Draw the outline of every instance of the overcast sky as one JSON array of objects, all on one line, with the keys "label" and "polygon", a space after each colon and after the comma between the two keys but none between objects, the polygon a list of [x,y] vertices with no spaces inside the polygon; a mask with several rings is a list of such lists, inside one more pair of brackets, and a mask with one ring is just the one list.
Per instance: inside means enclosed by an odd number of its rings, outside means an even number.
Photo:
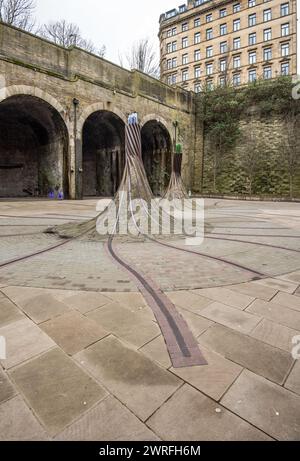
[{"label": "overcast sky", "polygon": [[158,40],[157,36],[159,27],[159,18],[160,14],[185,2],[180,0],[108,0],[36,0],[38,21],[42,23],[59,19],[65,19],[78,24],[84,37],[92,40],[97,46],[106,45],[107,50],[106,54],[106,58],[112,61],[119,63],[118,55],[130,48],[133,42],[144,37],[150,37],[155,45],[158,46]]},{"label": "overcast sky", "polygon": [[[38,21],[42,23],[59,19],[65,19],[78,24],[84,37],[92,40],[96,46],[106,45],[107,50],[106,54],[106,58],[114,62],[119,63],[119,53],[124,54],[131,46],[133,42],[145,37],[151,38],[154,44],[158,47],[158,39],[157,37],[159,26],[158,22],[160,14],[179,5],[184,3],[184,0],[130,0],[126,1],[122,0],[37,0],[37,11]],[[300,74],[300,21],[298,21],[298,74]],[[297,0],[298,8],[298,18],[300,13],[300,0]]]}]

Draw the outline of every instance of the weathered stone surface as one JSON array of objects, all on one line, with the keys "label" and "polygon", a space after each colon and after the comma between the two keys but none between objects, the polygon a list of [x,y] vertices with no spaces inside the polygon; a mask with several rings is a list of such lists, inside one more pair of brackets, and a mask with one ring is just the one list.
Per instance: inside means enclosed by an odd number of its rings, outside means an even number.
[{"label": "weathered stone surface", "polygon": [[95,322],[80,314],[74,311],[75,312],[68,313],[42,324],[41,327],[68,355],[73,355],[83,349],[108,335],[108,333]]},{"label": "weathered stone surface", "polygon": [[300,397],[277,385],[263,378],[245,370],[233,385],[221,401],[223,405],[249,422],[278,440],[285,441],[300,441],[300,421],[299,417],[300,407]]},{"label": "weathered stone surface", "polygon": [[0,329],[0,336],[4,336],[6,340],[6,360],[2,360],[1,363],[4,368],[8,369],[17,365],[33,357],[38,355],[55,346],[55,344],[40,328],[27,318],[13,323],[11,323]]},{"label": "weathered stone surface", "polygon": [[111,392],[142,420],[146,420],[160,405],[172,395],[182,382],[172,374],[164,370],[140,353],[130,348],[120,341],[113,337],[108,337],[76,355],[76,359]]},{"label": "weathered stone surface", "polygon": [[257,284],[253,282],[248,282],[250,283],[244,283],[236,285],[230,286],[230,289],[238,292],[244,294],[248,295],[252,297],[261,299],[262,300],[269,301],[276,294],[278,290],[265,286]]},{"label": "weathered stone surface", "polygon": [[73,424],[55,438],[58,441],[154,441],[159,440],[155,434],[124,406],[114,398],[110,396],[104,400],[94,408],[87,413],[78,421]]},{"label": "weathered stone surface", "polygon": [[293,361],[291,354],[243,334],[219,325],[212,327],[199,338],[199,344],[218,352],[226,358],[248,369],[277,383],[282,384],[292,365]]},{"label": "weathered stone surface", "polygon": [[54,298],[52,295],[42,295],[35,297],[24,303],[18,300],[18,304],[22,309],[34,322],[38,324],[46,321],[56,317],[70,310],[68,306]]},{"label": "weathered stone surface", "polygon": [[17,442],[22,441],[47,441],[49,439],[45,431],[29,409],[25,404],[21,397],[18,396],[0,405],[0,441],[13,441]]},{"label": "weathered stone surface", "polygon": [[293,337],[300,334],[300,332],[289,328],[274,322],[270,321],[266,319],[263,319],[250,335],[255,338],[265,342],[273,346],[284,350],[288,352],[291,352],[293,345],[292,341]]},{"label": "weathered stone surface", "polygon": [[175,292],[168,292],[167,295],[175,305],[187,310],[188,310],[197,314],[201,313],[202,309],[212,303],[213,301],[207,298],[192,293],[187,291],[179,291]]},{"label": "weathered stone surface", "polygon": [[246,311],[263,317],[272,321],[288,327],[292,329],[300,330],[300,313],[292,309],[273,303],[267,303],[262,301],[256,300]]},{"label": "weathered stone surface", "polygon": [[297,360],[285,384],[285,387],[290,390],[300,395],[300,360]]},{"label": "weathered stone surface", "polygon": [[165,368],[170,368],[172,364],[171,363],[170,357],[163,336],[160,335],[160,336],[156,338],[150,342],[144,345],[144,346],[139,350],[151,359],[158,363]]},{"label": "weathered stone surface", "polygon": [[130,309],[132,311],[137,311],[146,306],[147,304],[143,297],[140,293],[127,293],[117,292],[115,293],[107,293],[104,295],[108,297],[112,300],[119,303],[124,305]]},{"label": "weathered stone surface", "polygon": [[198,389],[202,392],[215,400],[219,400],[241,372],[242,371],[242,367],[226,359],[220,355],[201,346],[201,351],[209,365],[204,366],[180,368],[176,369],[171,368],[172,372],[189,384]]},{"label": "weathered stone surface", "polygon": [[10,301],[6,298],[1,296],[0,301],[0,327],[1,327],[9,323],[14,322],[23,318],[24,318],[24,316],[16,306]]},{"label": "weathered stone surface", "polygon": [[272,299],[271,303],[278,304],[282,306],[285,306],[298,311],[300,312],[300,298],[291,294],[280,292]]},{"label": "weathered stone surface", "polygon": [[[158,434],[163,440],[182,441],[253,441],[259,441],[270,440],[265,434],[260,431],[227,410],[221,407],[215,402],[189,386],[185,385],[174,394],[171,399],[160,408],[147,422],[148,426]],[[222,411],[216,412],[217,408]],[[189,423],[193,420],[193,424]]]},{"label": "weathered stone surface", "polygon": [[253,283],[262,285],[288,293],[293,294],[297,288],[298,284],[290,282],[291,281],[286,280],[282,280],[279,278],[266,278],[268,279],[263,279],[255,282]]},{"label": "weathered stone surface", "polygon": [[177,308],[180,313],[187,323],[192,333],[197,337],[203,333],[205,331],[211,326],[215,323],[214,322],[209,320],[206,318],[196,314],[185,309],[179,308]]},{"label": "weathered stone surface", "polygon": [[220,303],[215,302],[206,308],[201,311],[201,315],[213,321],[241,332],[247,333],[251,332],[260,321],[261,319],[260,317],[235,309]]},{"label": "weathered stone surface", "polygon": [[7,377],[7,376],[0,368],[0,404],[11,398],[15,395],[16,395],[16,390],[12,384]]},{"label": "weathered stone surface", "polygon": [[58,349],[54,349],[38,358],[31,361],[11,371],[10,375],[35,412],[46,427],[49,433],[54,434],[62,430],[69,424],[107,395],[106,391],[68,358],[65,354]]},{"label": "weathered stone surface", "polygon": [[255,298],[244,294],[238,293],[232,290],[222,287],[218,287],[216,288],[210,288],[198,290],[194,290],[193,293],[198,294],[206,298],[208,298],[220,303],[225,304],[238,309],[243,310],[247,307],[253,302]]},{"label": "weathered stone surface", "polygon": [[99,309],[88,314],[88,317],[94,321],[107,331],[110,332],[136,346],[140,347],[153,339],[160,334],[160,329],[155,323],[147,319],[136,313],[132,312],[127,308],[115,302],[107,305]]},{"label": "weathered stone surface", "polygon": [[68,306],[79,311],[83,314],[91,311],[110,303],[110,299],[106,296],[100,293],[96,293],[88,292],[84,293],[80,292],[68,297],[63,298],[63,302]]}]

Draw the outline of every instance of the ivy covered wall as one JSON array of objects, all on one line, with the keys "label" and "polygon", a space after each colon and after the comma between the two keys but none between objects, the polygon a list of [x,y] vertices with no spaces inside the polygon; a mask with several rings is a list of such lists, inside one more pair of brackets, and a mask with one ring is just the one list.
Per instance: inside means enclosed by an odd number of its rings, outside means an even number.
[{"label": "ivy covered wall", "polygon": [[241,89],[227,87],[205,92],[198,96],[198,106],[197,117],[204,125],[203,168],[202,193],[212,195],[250,196],[300,198],[300,100],[292,98],[293,82],[285,76],[269,82],[259,81]]}]

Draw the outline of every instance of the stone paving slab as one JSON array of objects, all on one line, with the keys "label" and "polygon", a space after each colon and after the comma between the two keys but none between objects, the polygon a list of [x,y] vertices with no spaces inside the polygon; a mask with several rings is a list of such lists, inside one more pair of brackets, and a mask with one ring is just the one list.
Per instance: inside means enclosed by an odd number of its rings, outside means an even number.
[{"label": "stone paving slab", "polygon": [[189,367],[178,369],[171,368],[170,371],[186,382],[210,397],[217,401],[221,398],[226,391],[242,371],[242,367],[226,359],[220,355],[203,347],[202,346],[201,350],[207,361],[208,365],[200,367]]},{"label": "stone paving slab", "polygon": [[23,441],[45,441],[49,440],[47,434],[43,428],[26,405],[20,396],[18,396],[0,405],[0,441],[14,441],[18,442]]},{"label": "stone paving slab", "polygon": [[20,311],[11,301],[4,297],[0,297],[0,327],[2,327],[8,324],[16,321],[26,317],[20,312]]},{"label": "stone paving slab", "polygon": [[261,318],[255,315],[250,314],[246,312],[237,310],[236,308],[232,308],[226,305],[219,303],[215,302],[206,308],[201,311],[202,316],[220,324],[244,333],[250,333],[255,327],[260,322]]},{"label": "stone paving slab", "polygon": [[24,303],[18,300],[18,304],[21,308],[35,323],[39,324],[45,322],[65,313],[70,311],[70,309],[67,305],[56,299],[51,295],[47,294],[42,294],[31,299],[23,304]]},{"label": "stone paving slab", "polygon": [[281,280],[285,280],[293,283],[297,283],[300,284],[300,270],[296,270],[298,271],[291,272],[287,274],[283,275],[279,275],[281,276],[277,278],[280,278]]},{"label": "stone paving slab", "polygon": [[285,387],[290,390],[300,395],[300,360],[297,360],[285,384]]},{"label": "stone paving slab", "polygon": [[212,300],[238,309],[243,310],[247,307],[254,301],[254,297],[239,293],[224,287],[218,287],[216,288],[210,288],[198,290],[193,291],[194,294],[198,294],[204,297]]},{"label": "stone paving slab", "polygon": [[[181,441],[262,441],[272,440],[267,435],[252,426],[227,410],[221,407],[215,402],[198,391],[187,385],[185,385],[180,389],[147,421],[147,425],[164,440]],[[215,410],[221,410],[219,413]]]},{"label": "stone paving slab", "polygon": [[300,312],[300,298],[297,296],[292,295],[287,293],[280,292],[272,299],[271,303],[278,304],[282,306],[288,307],[288,308],[296,310]]},{"label": "stone paving slab", "polygon": [[280,349],[271,346],[256,339],[233,330],[224,327],[220,325],[217,325],[212,327],[199,337],[199,344],[213,350],[228,359],[246,368],[279,384],[283,383],[293,364],[293,358],[290,354]]},{"label": "stone paving slab", "polygon": [[23,319],[0,328],[0,336],[3,336],[6,340],[6,360],[1,360],[0,362],[5,369],[9,369],[46,351],[55,346],[55,344],[43,331],[30,320],[27,318]]},{"label": "stone paving slab", "polygon": [[237,291],[237,292],[248,295],[252,297],[262,299],[260,300],[268,301],[274,297],[278,290],[252,282],[247,282],[249,283],[244,283],[227,287],[231,290]]},{"label": "stone paving slab", "polygon": [[0,404],[10,399],[17,394],[17,392],[5,373],[0,368]]},{"label": "stone paving slab", "polygon": [[178,307],[177,308],[178,312],[179,312],[187,323],[191,331],[194,334],[195,338],[199,336],[211,326],[215,323],[214,322],[194,313],[182,308]]},{"label": "stone paving slab", "polygon": [[170,368],[172,364],[170,358],[165,341],[162,335],[151,341],[143,346],[140,351],[147,356],[152,360],[156,362],[165,368]]},{"label": "stone paving slab", "polygon": [[94,408],[87,413],[79,420],[66,429],[54,439],[57,441],[145,441],[156,441],[160,439],[144,424],[132,413],[123,405],[110,395]]},{"label": "stone paving slab", "polygon": [[139,348],[159,335],[160,331],[159,327],[153,322],[136,313],[132,312],[124,306],[116,302],[107,305],[97,310],[87,314],[89,319],[91,319],[101,326],[104,329],[109,332]]},{"label": "stone paving slab", "polygon": [[173,394],[178,387],[182,384],[181,380],[177,378],[172,374],[164,370],[142,354],[129,347],[115,338],[111,336],[88,348],[76,355],[77,361],[102,383],[137,416],[144,421]]},{"label": "stone paving slab", "polygon": [[266,278],[268,279],[263,279],[252,283],[262,285],[284,292],[292,294],[297,290],[298,285],[297,283],[293,283],[289,281],[281,280],[278,278]]},{"label": "stone paving slab", "polygon": [[139,292],[133,293],[120,292],[110,293],[109,292],[104,295],[114,301],[124,305],[129,308],[133,311],[138,311],[142,308],[143,308],[148,305],[147,304],[143,297]]},{"label": "stone paving slab", "polygon": [[83,314],[87,313],[103,306],[111,302],[109,298],[101,293],[87,292],[79,292],[70,296],[62,298],[64,303],[71,308],[77,310]]},{"label": "stone paving slab", "polygon": [[203,309],[213,302],[213,301],[207,298],[192,293],[188,291],[184,290],[185,291],[168,292],[167,295],[174,304],[184,309],[188,310],[197,314],[201,313],[202,308]]},{"label": "stone paving slab", "polygon": [[31,361],[14,369],[10,372],[10,376],[16,384],[35,413],[39,418],[50,434],[54,435],[63,430],[65,427],[106,396],[107,392],[59,349],[54,349]]},{"label": "stone paving slab", "polygon": [[291,353],[293,346],[292,340],[294,336],[300,335],[300,331],[294,330],[282,325],[273,322],[266,319],[263,319],[254,330],[249,334],[253,337],[269,344],[273,346],[284,350]]},{"label": "stone paving slab", "polygon": [[247,312],[249,312],[263,317],[272,321],[288,327],[292,329],[300,330],[300,314],[299,312],[281,305],[273,303],[267,303],[263,301],[256,300],[251,306],[247,308]]},{"label": "stone paving slab", "polygon": [[92,344],[103,338],[109,334],[107,331],[102,328],[95,322],[80,314],[79,312],[74,311],[69,313],[63,314],[63,315],[40,325],[41,329],[49,336],[69,355],[73,355]]},{"label": "stone paving slab", "polygon": [[223,398],[221,402],[225,407],[242,417],[277,440],[286,441],[300,441],[300,397],[285,389],[245,369],[240,376]]}]

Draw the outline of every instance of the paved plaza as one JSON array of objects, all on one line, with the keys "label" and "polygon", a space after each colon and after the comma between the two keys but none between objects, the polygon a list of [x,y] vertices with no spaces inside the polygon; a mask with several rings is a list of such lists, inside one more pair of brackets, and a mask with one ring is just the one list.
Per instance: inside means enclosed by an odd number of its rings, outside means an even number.
[{"label": "paved plaza", "polygon": [[82,201],[0,200],[0,336],[6,339],[6,359],[0,361],[0,440],[119,440],[175,441],[218,440],[300,440],[300,362],[292,353],[300,342],[300,208],[298,203],[258,202],[209,199],[205,201],[206,235],[202,246],[188,249],[180,239],[161,245],[153,241],[126,241],[118,243],[118,252],[124,260],[153,281],[175,306],[196,339],[208,365],[178,368],[173,368],[161,331],[151,308],[140,293],[134,280],[107,255],[103,242],[80,238],[55,248],[61,241],[57,235],[43,233],[50,226],[95,217],[96,199]]}]

